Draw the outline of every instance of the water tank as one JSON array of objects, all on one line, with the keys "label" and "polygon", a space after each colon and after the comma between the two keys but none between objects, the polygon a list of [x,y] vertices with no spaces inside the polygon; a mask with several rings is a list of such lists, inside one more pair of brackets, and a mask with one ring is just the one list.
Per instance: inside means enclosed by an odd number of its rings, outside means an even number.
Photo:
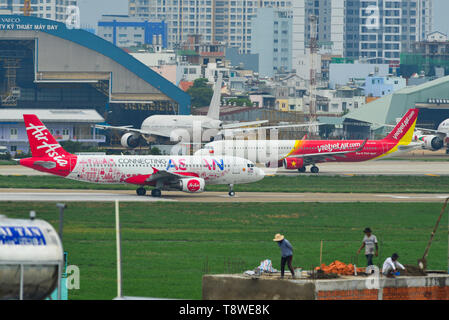
[{"label": "water tank", "polygon": [[23,266],[23,299],[27,299],[38,300],[47,298],[54,291],[57,286],[58,278],[58,272],[62,272],[63,260],[63,248],[59,236],[53,227],[48,223],[42,220],[32,219],[11,219],[0,215],[0,299],[20,299],[21,277],[21,266]]}]

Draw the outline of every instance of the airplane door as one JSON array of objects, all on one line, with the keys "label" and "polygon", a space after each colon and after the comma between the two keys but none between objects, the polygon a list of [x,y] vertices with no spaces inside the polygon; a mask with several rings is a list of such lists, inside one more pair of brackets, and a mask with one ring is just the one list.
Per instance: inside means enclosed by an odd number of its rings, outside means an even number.
[{"label": "airplane door", "polygon": [[388,148],[389,148],[388,145],[389,144],[383,143],[382,144],[382,154],[384,154],[389,151]]},{"label": "airplane door", "polygon": [[70,157],[69,165],[69,169],[70,171],[68,172],[73,172],[74,168],[75,169],[77,161],[77,157]]},{"label": "airplane door", "polygon": [[232,166],[232,174],[239,174],[240,172],[240,167],[238,163],[239,162],[233,161]]}]

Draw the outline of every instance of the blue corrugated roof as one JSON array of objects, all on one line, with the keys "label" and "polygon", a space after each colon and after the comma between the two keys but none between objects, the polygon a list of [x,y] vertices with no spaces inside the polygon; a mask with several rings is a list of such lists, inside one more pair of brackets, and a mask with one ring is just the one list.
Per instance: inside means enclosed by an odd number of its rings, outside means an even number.
[{"label": "blue corrugated roof", "polygon": [[[18,28],[18,26],[31,25],[43,25],[45,28],[37,30],[33,28],[31,31],[38,31],[47,33],[78,44],[101,54],[112,59],[151,85],[156,88],[179,104],[179,113],[185,115],[190,114],[190,96],[182,90],[160,75],[149,68],[126,52],[107,41],[91,33],[81,29],[68,29],[65,24],[51,20],[40,18],[15,15],[0,15],[0,24],[5,24],[13,26],[12,30],[24,30]],[[57,26],[57,28],[49,28],[46,26]]]}]

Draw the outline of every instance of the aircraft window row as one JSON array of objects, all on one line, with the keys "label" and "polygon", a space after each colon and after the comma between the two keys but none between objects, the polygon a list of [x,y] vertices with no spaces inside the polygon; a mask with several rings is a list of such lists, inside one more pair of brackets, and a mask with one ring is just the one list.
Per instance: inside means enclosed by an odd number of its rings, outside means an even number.
[{"label": "aircraft window row", "polygon": [[[111,164],[113,165],[109,165],[109,167],[124,167],[122,168],[129,167],[150,167],[148,166],[155,167],[162,167],[158,165],[137,164],[121,164],[115,165],[117,164]],[[185,166],[188,168],[208,168],[209,166],[205,164],[204,165],[196,164],[186,164]],[[93,167],[99,168],[108,167],[107,165],[99,164],[88,164],[88,166]],[[230,168],[232,166],[230,165],[226,165],[226,164],[222,167]]]}]

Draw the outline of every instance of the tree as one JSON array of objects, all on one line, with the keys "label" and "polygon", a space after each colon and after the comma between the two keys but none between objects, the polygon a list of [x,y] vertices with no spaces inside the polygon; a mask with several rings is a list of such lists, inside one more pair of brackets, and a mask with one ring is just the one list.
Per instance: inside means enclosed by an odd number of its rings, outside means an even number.
[{"label": "tree", "polygon": [[150,151],[150,154],[153,155],[160,155],[162,154],[160,149],[156,147],[152,147]]},{"label": "tree", "polygon": [[241,97],[239,98],[233,98],[228,100],[227,102],[232,105],[235,103],[236,105],[241,107],[245,105],[248,107],[251,107],[252,105],[252,103],[250,99]]},{"label": "tree", "polygon": [[194,107],[200,107],[209,106],[212,99],[213,94],[213,90],[208,84],[208,80],[204,78],[200,78],[195,80],[193,86],[188,89],[187,92],[190,95],[193,108]]}]

